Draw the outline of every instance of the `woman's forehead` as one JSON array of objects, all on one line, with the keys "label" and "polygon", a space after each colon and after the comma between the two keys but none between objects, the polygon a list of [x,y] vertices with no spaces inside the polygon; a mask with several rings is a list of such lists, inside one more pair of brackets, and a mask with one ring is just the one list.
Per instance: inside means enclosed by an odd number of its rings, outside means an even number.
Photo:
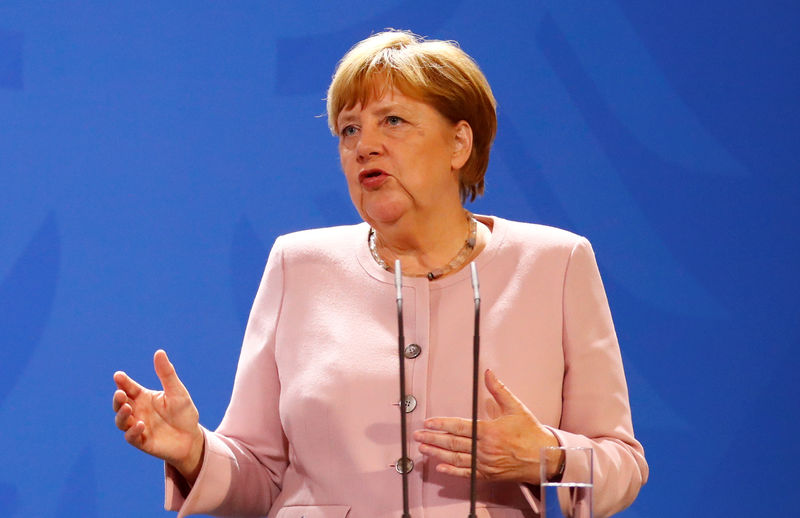
[{"label": "woman's forehead", "polygon": [[342,109],[338,115],[337,120],[341,120],[355,116],[358,113],[366,109],[377,114],[386,113],[397,110],[404,111],[426,103],[415,97],[409,96],[395,88],[389,88],[366,98],[363,102],[359,99]]},{"label": "woman's forehead", "polygon": [[421,100],[419,93],[400,77],[396,77],[386,72],[380,72],[368,77],[361,78],[353,82],[350,88],[345,89],[343,97],[342,110],[351,108],[359,104],[365,106],[376,101],[380,101],[397,93],[416,100]]}]

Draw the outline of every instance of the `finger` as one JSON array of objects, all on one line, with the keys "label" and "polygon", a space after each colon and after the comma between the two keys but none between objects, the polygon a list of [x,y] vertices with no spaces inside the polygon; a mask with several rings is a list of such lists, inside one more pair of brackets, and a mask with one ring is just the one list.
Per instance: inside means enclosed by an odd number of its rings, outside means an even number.
[{"label": "finger", "polygon": [[154,356],[154,368],[166,395],[174,395],[186,393],[186,389],[178,377],[175,368],[169,360],[167,354],[163,349],[159,349]]},{"label": "finger", "polygon": [[461,452],[466,453],[471,452],[471,440],[470,438],[453,435],[448,433],[434,432],[422,430],[414,431],[414,439],[421,443],[434,446],[455,452]]},{"label": "finger", "polygon": [[143,434],[145,429],[145,425],[142,421],[138,421],[131,426],[125,433],[125,440],[130,444],[138,448],[141,448],[143,441]]},{"label": "finger", "polygon": [[421,444],[419,447],[419,451],[424,455],[434,457],[452,466],[469,468],[471,464],[471,455],[468,453],[454,452],[449,450],[426,444]]},{"label": "finger", "polygon": [[526,407],[497,377],[491,369],[485,370],[485,383],[488,390],[500,407],[500,410],[505,414],[510,414],[524,412]]},{"label": "finger", "polygon": [[[426,429],[449,433],[463,437],[470,438],[472,437],[472,422],[470,419],[447,417],[436,417],[432,418],[426,419],[424,423]],[[479,421],[478,426],[479,436],[482,425]]]},{"label": "finger", "polygon": [[114,375],[114,380],[118,388],[126,393],[131,398],[136,398],[145,388],[139,384],[122,371],[117,371]]},{"label": "finger", "polygon": [[112,401],[113,403],[113,408],[114,412],[118,412],[124,404],[129,402],[129,399],[126,393],[122,390],[115,391]]},{"label": "finger", "polygon": [[[447,464],[442,463],[437,465],[435,469],[437,472],[454,476],[465,478],[470,478],[471,470],[470,468],[466,468],[458,467]],[[480,471],[476,471],[476,478],[481,479],[485,478]]]},{"label": "finger", "polygon": [[123,431],[127,431],[134,423],[132,421],[132,417],[133,411],[131,406],[125,403],[117,412],[115,416],[115,423],[118,428]]}]

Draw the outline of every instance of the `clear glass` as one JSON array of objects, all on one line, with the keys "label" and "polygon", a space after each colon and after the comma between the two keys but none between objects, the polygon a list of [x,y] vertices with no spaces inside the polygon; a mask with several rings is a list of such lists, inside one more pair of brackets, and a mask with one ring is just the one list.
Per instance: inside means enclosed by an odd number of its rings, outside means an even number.
[{"label": "clear glass", "polygon": [[[541,490],[542,518],[592,518],[593,460],[593,452],[591,448],[546,447],[541,449]],[[559,472],[563,461],[564,471]]]}]

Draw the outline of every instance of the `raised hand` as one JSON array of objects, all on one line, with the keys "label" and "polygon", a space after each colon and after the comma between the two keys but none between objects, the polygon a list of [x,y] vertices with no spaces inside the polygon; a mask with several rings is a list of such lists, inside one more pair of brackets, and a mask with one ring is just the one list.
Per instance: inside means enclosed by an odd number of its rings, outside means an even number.
[{"label": "raised hand", "polygon": [[[498,406],[492,420],[478,421],[478,431],[476,473],[477,478],[487,480],[502,480],[538,484],[540,479],[540,448],[547,446],[558,446],[558,441],[553,433],[541,424],[533,414],[488,368],[485,374],[485,385]],[[416,431],[413,438],[420,443],[419,449],[422,454],[430,456],[440,461],[436,468],[438,472],[468,478],[470,474],[471,456],[471,419],[451,417],[436,417],[425,420],[425,429]]]},{"label": "raised hand", "polygon": [[118,388],[113,395],[113,408],[116,413],[115,420],[116,426],[125,433],[125,440],[135,447],[173,465],[190,483],[194,482],[201,468],[204,443],[203,433],[199,423],[199,414],[187,390],[178,377],[164,350],[158,350],[154,356],[154,368],[164,390],[156,391],[145,388],[121,371],[114,373],[114,380]]}]

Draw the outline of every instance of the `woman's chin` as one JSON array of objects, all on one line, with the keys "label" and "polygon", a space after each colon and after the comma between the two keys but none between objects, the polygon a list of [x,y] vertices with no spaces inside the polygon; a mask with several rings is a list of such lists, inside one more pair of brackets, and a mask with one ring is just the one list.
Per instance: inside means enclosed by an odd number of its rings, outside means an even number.
[{"label": "woman's chin", "polygon": [[386,202],[380,203],[370,203],[365,206],[363,212],[365,218],[371,225],[393,224],[403,216],[410,208],[408,202],[395,201],[391,202]]}]

